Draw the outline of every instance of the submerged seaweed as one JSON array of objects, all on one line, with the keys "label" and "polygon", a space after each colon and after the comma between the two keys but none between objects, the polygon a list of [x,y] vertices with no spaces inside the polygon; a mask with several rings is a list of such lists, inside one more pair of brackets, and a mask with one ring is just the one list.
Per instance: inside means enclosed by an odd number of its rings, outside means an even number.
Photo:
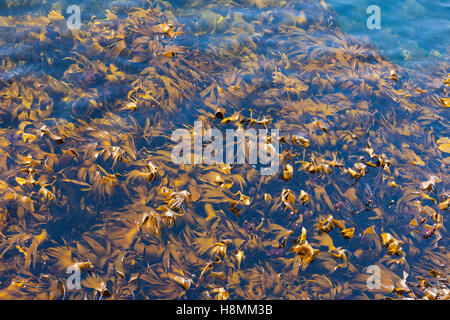
[{"label": "submerged seaweed", "polygon": [[[331,8],[322,1],[245,0],[236,2],[197,0],[181,6],[162,1],[116,1],[102,18],[93,17],[79,30],[68,30],[62,13],[54,9],[45,16],[0,16],[0,285],[1,299],[146,299],[328,299],[383,298],[448,299],[449,247],[447,235],[449,192],[449,68],[447,59],[433,69],[411,71],[392,64],[370,45],[341,32]],[[252,164],[177,165],[171,161],[171,134],[176,128],[191,128],[195,120],[219,129],[260,127],[280,129],[280,173],[264,177]],[[367,289],[367,267],[373,265],[381,267],[381,286],[375,290]],[[67,267],[75,266],[82,271],[81,290],[67,288]]]}]

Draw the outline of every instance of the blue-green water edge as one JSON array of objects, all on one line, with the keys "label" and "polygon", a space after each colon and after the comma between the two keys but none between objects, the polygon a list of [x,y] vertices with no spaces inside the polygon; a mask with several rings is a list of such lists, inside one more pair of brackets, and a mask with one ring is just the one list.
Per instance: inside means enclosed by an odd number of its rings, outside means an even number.
[{"label": "blue-green water edge", "polygon": [[[402,0],[398,1],[370,0],[355,1],[351,0],[331,0],[326,2],[331,5],[336,13],[336,20],[342,30],[360,39],[368,40],[386,57],[395,63],[405,67],[413,68],[419,65],[428,65],[438,63],[440,59],[448,55],[450,34],[450,3],[445,0],[434,1],[426,0]],[[11,15],[32,14],[37,16],[46,14],[53,9],[58,10],[67,16],[65,9],[72,4],[79,5],[81,9],[82,23],[93,16],[102,17],[105,13],[105,9],[113,9],[125,13],[130,7],[142,5],[146,1],[138,0],[117,0],[99,1],[85,0],[79,1],[57,0],[48,0],[41,4],[42,1],[35,1],[36,5],[32,6],[26,5],[6,8],[5,0],[1,0],[0,5],[0,15],[6,16]],[[380,7],[380,29],[368,29],[367,21],[371,14],[367,12],[367,8],[372,5]],[[193,19],[191,11],[183,20],[184,1],[174,0],[168,2],[181,9],[179,19],[188,25],[198,24],[198,19]],[[263,11],[254,7],[242,13],[247,16],[256,15]],[[214,37],[220,42],[220,33],[215,33]],[[201,9],[199,9],[197,18],[201,16]]]}]

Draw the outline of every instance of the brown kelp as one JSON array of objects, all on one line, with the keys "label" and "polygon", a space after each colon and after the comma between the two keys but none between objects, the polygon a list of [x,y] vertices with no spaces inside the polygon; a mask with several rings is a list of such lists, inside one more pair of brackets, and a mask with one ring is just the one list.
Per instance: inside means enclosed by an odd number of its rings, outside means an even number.
[{"label": "brown kelp", "polygon": [[[0,17],[0,266],[0,297],[4,299],[198,299],[280,299],[406,298],[449,299],[449,245],[447,235],[448,222],[450,146],[448,114],[449,88],[447,60],[434,69],[411,74],[383,58],[372,46],[343,33],[334,22],[332,9],[323,1],[244,0],[239,2],[194,0],[181,9],[162,1],[149,1],[140,7],[106,10],[104,19],[93,17],[79,30],[68,30],[62,12],[52,11],[46,16]],[[267,146],[279,141],[280,173],[266,177],[252,164],[175,164],[171,159],[171,133],[180,127],[193,131],[194,120],[218,130],[260,128],[280,129],[280,136],[267,139]],[[381,268],[381,285],[376,289],[367,289],[367,268],[373,264]],[[68,288],[66,270],[73,265],[81,271],[81,289]],[[243,16],[241,8],[255,8],[259,14]]]}]

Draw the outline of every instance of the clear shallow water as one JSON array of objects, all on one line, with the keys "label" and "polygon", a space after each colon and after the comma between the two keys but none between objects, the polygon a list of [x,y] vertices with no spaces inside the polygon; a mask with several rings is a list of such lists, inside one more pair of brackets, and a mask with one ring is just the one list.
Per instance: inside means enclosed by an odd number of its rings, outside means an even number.
[{"label": "clear shallow water", "polygon": [[[449,95],[444,82],[447,72],[446,27],[437,27],[443,19],[437,4],[427,7],[405,2],[400,8],[382,5],[382,30],[366,30],[366,3],[331,2],[330,11],[318,1],[294,1],[281,4],[272,1],[154,2],[156,9],[140,20],[130,7],[148,7],[144,1],[81,1],[83,30],[91,32],[85,38],[67,33],[56,23],[38,19],[53,10],[63,12],[69,1],[45,1],[45,5],[18,5],[2,11],[2,15],[19,17],[14,27],[2,24],[0,45],[2,102],[1,106],[2,152],[8,155],[0,173],[2,197],[7,211],[2,213],[2,263],[2,297],[48,297],[61,297],[58,281],[66,277],[64,268],[71,262],[91,261],[96,269],[83,272],[85,292],[67,291],[66,298],[99,297],[105,287],[118,298],[214,298],[220,288],[230,293],[230,299],[257,298],[367,298],[400,297],[393,290],[407,271],[414,292],[409,296],[420,298],[426,294],[417,286],[418,276],[429,276],[428,266],[447,274],[448,256],[447,218],[433,237],[425,239],[422,218],[431,226],[445,213],[436,206],[448,197],[448,155],[436,147],[449,135],[448,111],[439,100]],[[227,173],[210,166],[187,167],[174,165],[166,156],[171,147],[168,137],[176,128],[191,127],[196,119],[223,130],[239,126],[239,121],[224,123],[210,116],[221,106],[226,117],[240,111],[243,122],[267,117],[273,119],[270,128],[276,127],[289,139],[296,133],[311,139],[307,149],[287,142],[283,149],[296,154],[296,158],[286,160],[295,167],[292,179],[260,177],[251,166],[238,166]],[[369,139],[375,149],[374,163],[385,153],[394,161],[389,172],[372,162],[364,176],[353,180],[343,168],[350,168],[370,152]],[[309,243],[322,252],[313,263],[301,266],[289,247],[299,235],[305,226]],[[373,226],[377,234],[388,232],[405,242],[406,263],[401,263],[383,249],[378,238],[363,233]],[[384,268],[386,289],[375,292],[365,290],[364,268],[376,262]],[[356,230],[353,240],[344,239],[337,225],[328,238],[318,231],[318,224],[330,214]],[[298,212],[290,213],[279,200],[283,188],[293,190],[296,196],[304,189],[312,199],[304,205],[297,199]],[[190,190],[193,202],[170,213],[164,206],[173,205],[174,193],[159,194],[162,187],[175,191]],[[418,12],[431,11],[426,20],[431,33],[441,30],[435,41],[428,41],[425,32],[418,38],[413,28],[424,21]],[[151,225],[143,224],[148,213],[157,220],[181,216],[173,225],[161,221],[162,235],[152,235]],[[224,244],[228,251],[202,282],[200,274]],[[251,197],[251,205],[243,205],[240,218],[231,209],[238,191]],[[151,29],[168,21],[184,31],[177,38]],[[320,164],[333,167],[333,173],[307,172],[302,161],[314,163],[314,156]],[[158,179],[137,175],[149,171],[148,161],[158,164]],[[231,178],[233,185],[229,191],[217,181],[217,174]],[[28,153],[53,169],[36,164],[24,165]],[[421,185],[433,174],[441,179],[424,191]],[[44,185],[54,193],[57,201],[41,196]],[[41,128],[44,124],[65,138],[65,142]],[[399,16],[417,19],[412,25],[401,24]],[[16,176],[39,180],[38,184],[16,180]],[[127,50],[115,49],[124,35]],[[236,259],[240,249],[245,256],[240,266]],[[410,59],[404,59],[404,48],[410,48]],[[263,193],[272,195],[274,202],[264,200]],[[50,235],[44,243],[42,233],[44,229]],[[36,138],[24,139],[24,130]],[[95,14],[98,25],[88,23]],[[126,108],[134,100],[137,110]],[[34,18],[27,21],[22,16],[30,13]],[[342,165],[330,164],[335,156]],[[400,185],[397,189],[387,183],[394,181]],[[195,282],[187,291],[185,281]],[[35,36],[44,29],[45,38]],[[25,169],[36,165],[36,172]],[[271,280],[261,280],[266,273]],[[29,100],[30,90],[36,99]]]},{"label": "clear shallow water", "polygon": [[[438,63],[440,58],[448,56],[450,33],[450,3],[444,0],[440,1],[417,0],[387,1],[369,1],[333,0],[329,2],[334,8],[337,14],[337,19],[342,30],[361,38],[366,36],[386,56],[392,59],[395,63],[412,67],[422,64],[429,64]],[[369,14],[365,12],[370,5],[378,5],[381,10],[381,30],[368,30],[366,23]]]}]

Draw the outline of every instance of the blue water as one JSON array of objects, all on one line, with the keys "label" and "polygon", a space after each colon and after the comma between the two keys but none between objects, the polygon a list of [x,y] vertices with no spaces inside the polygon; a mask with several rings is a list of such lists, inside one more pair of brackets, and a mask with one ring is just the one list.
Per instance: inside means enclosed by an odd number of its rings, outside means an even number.
[{"label": "blue water", "polygon": [[[342,30],[360,38],[367,37],[383,54],[394,62],[404,66],[415,67],[419,65],[436,63],[440,59],[448,56],[450,42],[450,1],[444,0],[433,1],[425,0],[402,0],[396,1],[362,0],[358,1],[346,0],[330,0],[329,2],[334,8],[337,13],[337,19]],[[369,30],[366,23],[370,15],[366,10],[371,5],[376,5],[380,7],[381,29]]]}]

